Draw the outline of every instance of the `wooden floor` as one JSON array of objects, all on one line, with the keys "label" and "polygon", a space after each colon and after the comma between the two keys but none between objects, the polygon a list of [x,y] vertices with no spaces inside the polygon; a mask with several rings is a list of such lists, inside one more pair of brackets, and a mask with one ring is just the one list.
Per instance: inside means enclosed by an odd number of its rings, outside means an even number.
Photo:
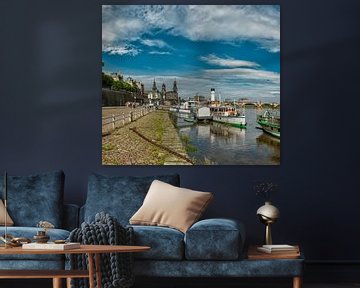
[{"label": "wooden floor", "polygon": [[304,288],[349,288],[360,287],[360,283],[339,283],[337,284],[308,284],[304,285]]},{"label": "wooden floor", "polygon": [[[136,283],[134,288],[197,288],[291,288],[292,286],[290,282],[284,281],[279,282],[267,283],[263,281],[259,282],[255,280],[251,280],[253,281],[248,281],[223,285],[220,284],[210,285],[209,284],[203,285],[200,283],[195,283],[183,284],[179,285],[175,283],[160,284],[152,282],[147,284],[145,283]],[[49,279],[33,280],[34,279],[26,280],[5,280],[1,279],[0,282],[0,288],[52,288],[52,283]],[[303,288],[360,288],[360,283],[304,283]]]}]

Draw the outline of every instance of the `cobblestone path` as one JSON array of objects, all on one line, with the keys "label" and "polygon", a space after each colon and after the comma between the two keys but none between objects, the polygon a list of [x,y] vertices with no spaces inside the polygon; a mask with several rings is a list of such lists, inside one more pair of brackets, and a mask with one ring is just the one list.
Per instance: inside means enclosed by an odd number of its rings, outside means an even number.
[{"label": "cobblestone path", "polygon": [[156,110],[133,122],[123,127],[115,129],[110,135],[102,137],[102,164],[105,165],[189,165],[189,162],[165,150],[150,143],[129,129],[134,128],[145,137],[158,144],[165,146],[187,158],[189,158],[175,128],[170,119],[168,112]]}]

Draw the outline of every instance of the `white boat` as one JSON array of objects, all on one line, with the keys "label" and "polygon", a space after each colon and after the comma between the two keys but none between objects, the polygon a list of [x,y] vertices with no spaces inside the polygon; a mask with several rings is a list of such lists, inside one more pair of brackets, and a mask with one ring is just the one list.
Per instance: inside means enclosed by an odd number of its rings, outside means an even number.
[{"label": "white boat", "polygon": [[185,114],[190,114],[191,112],[191,110],[189,109],[184,109],[180,108],[178,111],[178,113]]},{"label": "white boat", "polygon": [[177,112],[178,111],[178,107],[170,107],[169,110],[171,112]]},{"label": "white boat", "polygon": [[235,107],[231,106],[220,106],[218,107],[212,107],[210,108],[212,112],[212,120],[216,122],[227,124],[233,126],[242,128],[246,128],[246,123],[245,114],[236,109]]},{"label": "white boat", "polygon": [[198,106],[199,105],[198,101],[196,101],[190,100],[192,101],[187,101],[181,104],[178,111],[180,113],[188,114],[193,112]]},{"label": "white boat", "polygon": [[211,120],[212,118],[211,112],[209,107],[205,106],[201,107],[200,107],[195,110],[195,115],[196,119],[202,121]]}]

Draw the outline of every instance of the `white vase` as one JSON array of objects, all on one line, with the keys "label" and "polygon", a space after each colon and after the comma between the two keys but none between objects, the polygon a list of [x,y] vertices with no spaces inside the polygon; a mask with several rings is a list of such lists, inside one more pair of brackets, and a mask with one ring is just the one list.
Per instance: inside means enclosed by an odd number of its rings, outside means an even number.
[{"label": "white vase", "polygon": [[278,208],[271,204],[271,202],[267,201],[266,200],[265,205],[264,205],[260,207],[257,211],[257,214],[261,222],[265,225],[266,225],[265,230],[264,243],[267,245],[271,245],[272,243],[271,224],[275,223],[278,218],[280,217],[280,213]]}]

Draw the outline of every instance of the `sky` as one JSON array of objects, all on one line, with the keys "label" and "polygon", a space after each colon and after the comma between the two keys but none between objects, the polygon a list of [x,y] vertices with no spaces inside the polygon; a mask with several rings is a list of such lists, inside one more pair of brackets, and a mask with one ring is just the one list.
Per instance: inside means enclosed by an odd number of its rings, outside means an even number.
[{"label": "sky", "polygon": [[271,102],[280,102],[280,5],[102,5],[102,50],[103,72],[120,72],[125,78],[130,77],[145,84],[145,90],[151,90],[154,78],[160,91],[162,83],[166,84],[167,91],[172,90],[173,82],[176,78],[179,96],[184,99],[198,95],[210,97],[210,89],[215,88],[217,98],[236,100],[240,98],[247,98],[254,101]]}]

